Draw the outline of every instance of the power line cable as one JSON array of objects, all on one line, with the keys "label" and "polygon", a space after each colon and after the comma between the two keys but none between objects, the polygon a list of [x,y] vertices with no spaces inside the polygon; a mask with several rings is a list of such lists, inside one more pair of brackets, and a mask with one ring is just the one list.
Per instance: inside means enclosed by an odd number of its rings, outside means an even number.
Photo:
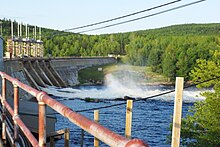
[{"label": "power line cable", "polygon": [[78,110],[74,112],[84,112],[89,111],[102,109],[107,108],[118,106],[124,105],[128,102],[124,102],[120,103],[111,105],[105,106],[94,108],[86,109],[82,110]]},{"label": "power line cable", "polygon": [[189,6],[205,1],[207,0],[200,0],[198,1],[197,1],[189,3],[179,6],[172,8],[162,11],[148,15],[134,19],[129,20],[120,22],[118,23],[113,24],[109,25],[108,25],[101,27],[96,28],[83,31],[79,32],[76,33],[82,33],[89,32],[102,29],[115,26],[131,22],[143,19],[154,16],[169,12],[175,10]]},{"label": "power line cable", "polygon": [[90,24],[78,27],[67,29],[66,29],[62,31],[67,31],[79,29],[92,26],[101,24],[113,21],[124,18],[139,14],[145,12],[153,10],[159,8],[169,5],[173,4],[177,2],[179,2],[182,0],[177,0],[167,3],[163,4],[150,8],[136,12],[129,14],[114,18],[102,21],[95,23]]},{"label": "power line cable", "polygon": [[[134,98],[130,98],[135,102],[142,101],[146,101],[147,99],[151,99],[156,97],[165,95],[171,93],[175,91],[175,89],[167,91],[161,93],[150,96],[143,98],[136,99]],[[114,107],[117,106],[124,105],[128,102],[121,102],[121,103],[110,105],[100,107],[85,109],[81,110],[77,110],[74,112],[85,112],[94,110],[98,110],[106,108]],[[184,89],[185,89],[196,86],[200,84],[201,84],[212,81],[213,80],[219,79],[220,77],[214,77],[214,78],[199,82],[194,83],[196,84],[187,85],[189,86],[184,86],[183,90]],[[54,113],[49,113],[46,115],[57,114],[61,114],[57,112]],[[62,100],[66,100],[66,99],[62,99]],[[71,100],[69,99],[67,99],[67,100]]]},{"label": "power line cable", "polygon": [[[175,89],[167,91],[154,95],[150,96],[144,98],[136,99],[133,98],[134,103],[135,102],[140,101],[147,101],[145,100],[150,99],[161,96],[174,92],[175,92]],[[121,103],[110,105],[99,107],[86,109],[82,110],[78,110],[74,112],[85,112],[94,110],[98,110],[106,108],[114,107],[117,106],[124,105],[128,102],[123,102]],[[214,80],[219,79],[220,77],[216,77],[211,79],[210,79],[196,83],[197,84],[193,84],[186,86],[184,86],[184,90],[185,89],[196,86],[197,85],[201,84]]]},{"label": "power line cable", "polygon": [[[158,94],[151,96],[150,96],[136,100],[135,101],[145,100],[157,97],[168,94],[176,91],[175,90],[175,89],[168,91]],[[185,85],[183,89],[185,89],[199,85],[213,80],[219,79],[220,77],[216,77],[214,78],[203,81],[199,82],[197,82],[196,83],[186,86]]]},{"label": "power line cable", "polygon": [[[219,79],[220,77],[217,77],[203,81],[199,82],[194,83],[196,84],[187,85],[189,86],[184,86],[184,89],[186,89],[194,86],[208,82],[212,81],[213,80]],[[145,131],[149,129],[147,128],[141,128],[140,130],[140,128],[136,130],[132,130],[132,132],[136,132]]]},{"label": "power line cable", "polygon": [[[76,111],[74,111],[78,113],[79,112],[87,112],[89,111],[102,109],[107,108],[118,106],[127,104],[125,103],[127,102],[121,102],[123,103],[119,103],[117,104],[111,105],[100,107],[88,109],[80,110]],[[214,78],[199,82],[197,82],[193,84],[186,86],[185,85],[183,89],[185,89],[201,84],[212,81],[213,80],[219,79],[220,77],[214,77]],[[166,92],[165,92],[151,96],[136,100],[133,101],[136,102],[141,100],[145,100],[156,97],[168,94],[173,92],[176,90],[171,90]],[[147,128],[141,128],[143,129],[132,130],[132,132],[136,132],[148,130]],[[58,113],[53,113],[56,114],[60,114]]]},{"label": "power line cable", "polygon": [[72,32],[65,32],[67,31],[79,29],[83,28],[97,25],[113,21],[124,18],[134,15],[139,14],[144,12],[153,10],[159,8],[169,5],[173,4],[182,0],[177,0],[175,1],[174,1],[160,5],[150,8],[140,11],[126,15],[122,16],[107,20],[91,24],[87,25],[86,25],[79,27],[68,29],[63,30],[62,33],[60,33],[54,32],[52,36],[50,37],[52,38],[56,36],[64,36],[73,35],[71,34],[67,34]]}]

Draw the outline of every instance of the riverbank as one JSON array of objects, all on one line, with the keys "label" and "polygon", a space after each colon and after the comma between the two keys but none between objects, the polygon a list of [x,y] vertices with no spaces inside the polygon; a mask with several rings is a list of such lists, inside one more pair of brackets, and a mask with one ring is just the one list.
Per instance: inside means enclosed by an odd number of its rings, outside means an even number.
[{"label": "riverbank", "polygon": [[116,79],[122,82],[134,82],[138,85],[149,85],[147,86],[153,85],[151,86],[160,85],[173,85],[174,83],[170,81],[170,79],[169,78],[154,72],[153,73],[151,68],[146,66],[137,66],[122,64],[107,64],[109,65],[91,67],[80,70],[78,75],[78,79],[80,83],[79,85],[102,85],[106,84],[106,78],[110,75],[114,77]]}]

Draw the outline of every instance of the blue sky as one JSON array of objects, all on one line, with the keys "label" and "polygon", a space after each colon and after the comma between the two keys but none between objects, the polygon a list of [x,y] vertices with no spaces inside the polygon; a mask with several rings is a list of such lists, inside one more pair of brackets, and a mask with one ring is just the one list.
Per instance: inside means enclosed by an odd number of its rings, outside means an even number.
[{"label": "blue sky", "polygon": [[[113,18],[135,12],[149,8],[169,2],[173,1],[175,0],[105,0],[45,0],[39,0],[35,1],[29,0],[0,0],[0,18],[6,18],[14,20],[19,21],[33,25],[37,25],[43,27],[61,30],[72,28],[97,22]],[[176,10],[156,16],[125,24],[91,32],[87,32],[86,34],[96,34],[111,33],[124,32],[149,29],[172,25],[178,24],[195,23],[220,23],[220,0],[207,0],[198,4]],[[115,21],[114,23],[148,15],[171,8],[182,5],[188,3],[196,1],[197,0],[182,0],[182,1],[156,10],[150,11],[137,15],[123,19],[119,21]],[[94,28],[94,27],[83,29],[77,30],[74,32],[78,32]],[[105,24],[106,25],[112,24],[114,22]],[[104,26],[105,25],[100,25],[96,27]]]}]

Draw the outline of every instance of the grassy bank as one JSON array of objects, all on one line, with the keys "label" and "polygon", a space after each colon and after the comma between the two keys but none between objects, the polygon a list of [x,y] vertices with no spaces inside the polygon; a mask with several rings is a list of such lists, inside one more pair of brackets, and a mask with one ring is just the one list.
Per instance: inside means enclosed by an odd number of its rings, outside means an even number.
[{"label": "grassy bank", "polygon": [[169,79],[166,77],[157,73],[153,72],[152,71],[150,67],[142,66],[136,66],[121,64],[108,64],[110,65],[98,66],[90,67],[79,71],[79,80],[80,84],[90,84],[88,85],[97,84],[104,84],[104,81],[105,75],[109,74],[113,74],[119,78],[122,79],[124,78],[125,80],[129,78],[129,79],[133,78],[132,79],[140,84],[145,85],[150,84],[148,85],[166,84],[170,84]]}]

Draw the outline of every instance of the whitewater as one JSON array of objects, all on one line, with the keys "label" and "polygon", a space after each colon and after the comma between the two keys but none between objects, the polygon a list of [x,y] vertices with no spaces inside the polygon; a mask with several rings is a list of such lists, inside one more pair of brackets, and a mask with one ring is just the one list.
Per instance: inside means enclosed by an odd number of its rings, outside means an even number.
[{"label": "whitewater", "polygon": [[[166,86],[162,85],[152,86],[142,86],[137,83],[133,80],[132,79],[124,81],[123,81],[117,77],[112,74],[108,74],[105,78],[105,85],[101,86],[86,86],[74,87],[62,88],[51,86],[49,86],[46,88],[41,87],[41,89],[51,95],[62,98],[70,99],[75,98],[86,99],[84,98],[105,99],[110,99],[123,98],[127,96],[135,98],[144,98],[173,90],[176,87],[172,86]],[[200,94],[203,92],[208,90],[200,89],[195,88],[197,87],[192,87],[190,88],[184,89],[183,94],[183,101],[187,102],[191,102],[200,101],[206,99]],[[161,99],[167,101],[173,100],[174,98],[175,93],[173,91],[172,93],[157,97],[153,98],[156,99]]]},{"label": "whitewater", "polygon": [[[56,99],[73,110],[76,111],[86,110],[88,109],[118,104],[121,101],[116,101],[113,99],[120,98],[124,98],[125,96],[129,96],[135,98],[144,98],[173,90],[176,87],[172,86],[166,86],[162,85],[152,86],[146,86],[139,84],[139,82],[131,77],[127,78],[113,74],[108,74],[105,78],[105,85],[99,86],[85,86],[75,87],[61,88],[50,86],[41,89],[51,95]],[[132,137],[141,139],[148,143],[151,146],[158,146],[169,147],[170,145],[167,141],[167,137],[171,133],[169,127],[172,122],[173,109],[174,105],[173,101],[175,96],[175,92],[173,92],[168,94],[162,95],[146,101],[138,101],[134,103],[133,111],[132,132]],[[103,109],[100,110],[100,124],[102,124],[106,127],[121,135],[124,135],[125,113],[126,109],[125,105],[120,105],[120,106]],[[194,102],[206,99],[199,94],[206,90],[197,89],[196,87],[191,87],[183,90],[183,95],[182,116],[185,117],[188,113],[189,107],[193,106]],[[64,119],[61,115],[57,115],[56,129],[63,129],[63,126],[69,126],[71,131],[70,138],[70,145],[80,146],[81,129],[72,124],[68,119]],[[85,136],[85,146],[93,146],[93,136],[87,133]],[[87,102],[80,100],[85,98],[102,99],[102,101],[96,102]],[[82,112],[82,114],[91,119],[93,119],[93,110],[88,112]],[[58,141],[56,146],[60,147],[64,146],[62,141]],[[99,145],[104,147],[107,146],[102,143]],[[103,101],[105,99],[108,101]]]}]

